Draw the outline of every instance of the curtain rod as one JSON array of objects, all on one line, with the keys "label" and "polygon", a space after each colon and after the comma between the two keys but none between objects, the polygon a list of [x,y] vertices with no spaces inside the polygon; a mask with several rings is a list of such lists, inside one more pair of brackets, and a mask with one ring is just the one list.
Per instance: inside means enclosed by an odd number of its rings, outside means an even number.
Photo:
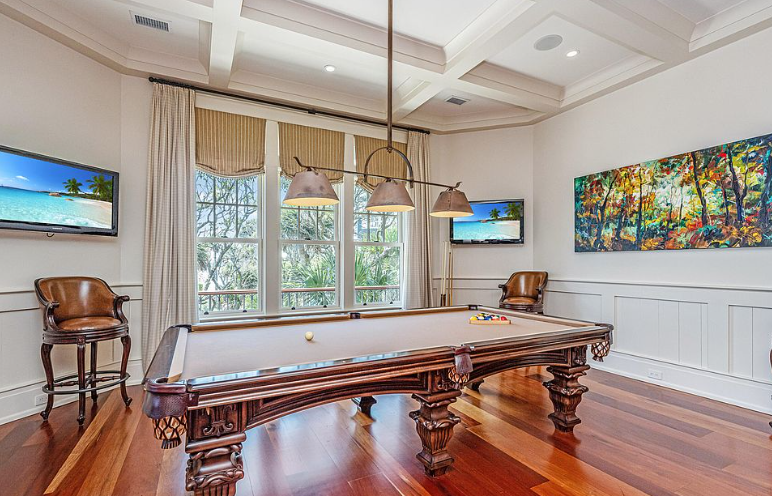
[{"label": "curtain rod", "polygon": [[[185,88],[205,93],[248,101],[264,105],[302,112],[310,114],[362,123],[370,125],[386,127],[386,123],[380,121],[350,116],[333,112],[295,105],[271,101],[258,98],[231,93],[224,91],[206,88],[193,85],[150,76],[152,77],[148,78],[150,82]],[[425,134],[430,134],[430,131],[423,129],[395,125],[394,128],[406,131],[410,131]]]}]

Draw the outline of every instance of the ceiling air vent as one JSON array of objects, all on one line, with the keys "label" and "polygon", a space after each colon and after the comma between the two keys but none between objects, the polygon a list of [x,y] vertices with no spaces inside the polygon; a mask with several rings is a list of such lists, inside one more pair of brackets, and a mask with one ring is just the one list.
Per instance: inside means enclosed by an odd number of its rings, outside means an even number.
[{"label": "ceiling air vent", "polygon": [[451,96],[445,100],[446,102],[457,105],[462,105],[468,102],[470,100],[455,96]]},{"label": "ceiling air vent", "polygon": [[166,32],[170,32],[170,26],[169,22],[158,19],[153,18],[131,12],[132,17],[135,24],[138,25],[158,30]]}]

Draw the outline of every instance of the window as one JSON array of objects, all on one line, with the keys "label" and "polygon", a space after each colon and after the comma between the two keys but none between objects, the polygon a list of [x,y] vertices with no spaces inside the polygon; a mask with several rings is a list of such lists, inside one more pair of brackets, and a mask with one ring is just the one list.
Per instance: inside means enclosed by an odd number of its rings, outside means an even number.
[{"label": "window", "polygon": [[376,213],[367,211],[365,207],[371,194],[357,183],[354,192],[354,248],[355,262],[354,300],[357,305],[395,305],[401,303],[402,257],[401,226],[401,213]]},{"label": "window", "polygon": [[[337,223],[338,205],[315,207],[292,207],[282,203],[280,208],[281,298],[281,308],[292,309],[338,306],[339,302],[337,289],[339,241]],[[291,180],[281,175],[279,200],[284,199]]]},{"label": "window", "polygon": [[196,217],[197,239],[196,247],[199,313],[209,315],[214,313],[257,312],[261,310],[260,278],[261,272],[261,225],[260,218],[261,176],[241,178],[223,178],[196,171]]}]

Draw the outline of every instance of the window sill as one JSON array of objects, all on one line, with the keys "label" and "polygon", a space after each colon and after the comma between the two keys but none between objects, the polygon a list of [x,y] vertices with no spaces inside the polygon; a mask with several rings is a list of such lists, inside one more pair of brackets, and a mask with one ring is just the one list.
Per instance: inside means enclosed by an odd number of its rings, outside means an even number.
[{"label": "window sill", "polygon": [[248,321],[252,320],[257,321],[292,316],[305,316],[324,315],[366,311],[383,311],[404,309],[403,305],[387,305],[371,306],[358,306],[346,309],[340,308],[331,308],[319,310],[298,310],[294,311],[290,310],[272,314],[248,313],[201,316],[198,322],[203,323],[235,321]]}]

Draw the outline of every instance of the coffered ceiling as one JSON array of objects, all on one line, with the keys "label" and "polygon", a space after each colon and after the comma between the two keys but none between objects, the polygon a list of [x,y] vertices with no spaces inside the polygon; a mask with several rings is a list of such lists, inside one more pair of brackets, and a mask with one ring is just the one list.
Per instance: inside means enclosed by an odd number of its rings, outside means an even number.
[{"label": "coffered ceiling", "polygon": [[[398,122],[444,132],[532,124],[742,38],[772,26],[772,0],[395,0],[395,117]],[[152,75],[218,89],[376,119],[386,118],[386,0],[0,0],[0,12],[122,73],[143,76]],[[135,24],[135,14],[167,23],[169,32]],[[556,48],[544,51],[534,48],[538,41],[552,34],[563,38]],[[446,102],[452,95],[466,101],[462,106]],[[336,66],[333,73],[323,69],[327,65]]]}]

